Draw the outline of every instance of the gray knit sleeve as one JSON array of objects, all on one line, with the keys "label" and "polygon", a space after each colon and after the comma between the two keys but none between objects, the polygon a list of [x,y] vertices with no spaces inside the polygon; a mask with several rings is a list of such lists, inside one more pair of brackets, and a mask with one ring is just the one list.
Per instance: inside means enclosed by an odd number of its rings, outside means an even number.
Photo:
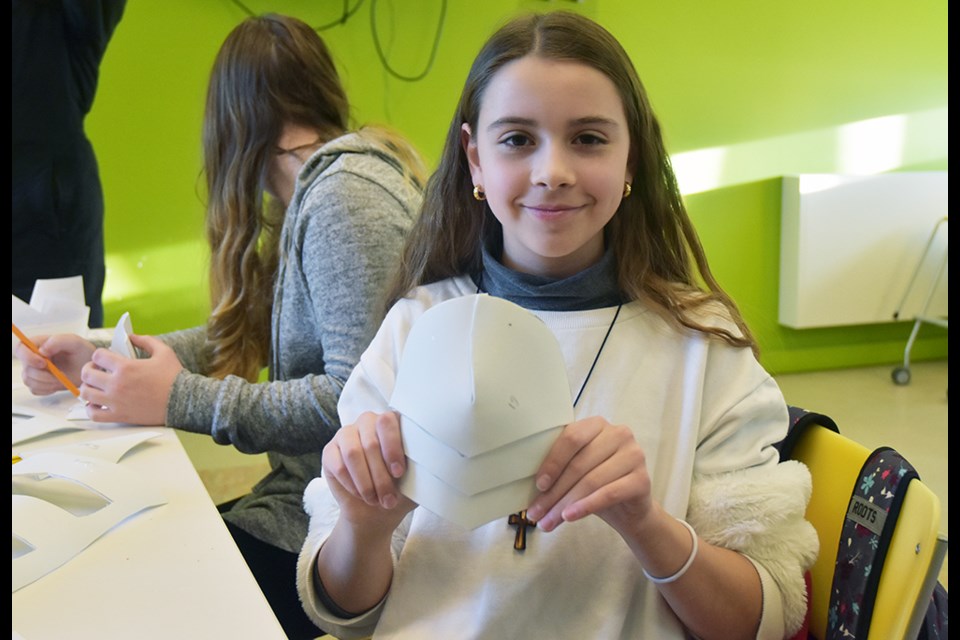
[{"label": "gray knit sleeve", "polygon": [[190,328],[156,336],[174,351],[184,368],[191,372],[203,374],[208,371],[209,362],[207,353],[205,349],[206,335],[206,328],[201,326]]},{"label": "gray knit sleeve", "polygon": [[175,380],[167,408],[167,424],[187,431],[211,435],[218,444],[231,444],[244,453],[261,453],[269,451],[294,455],[320,450],[334,433],[337,424],[335,409],[341,386],[323,376],[313,375],[294,380],[254,383],[233,375],[221,380],[182,371]]}]

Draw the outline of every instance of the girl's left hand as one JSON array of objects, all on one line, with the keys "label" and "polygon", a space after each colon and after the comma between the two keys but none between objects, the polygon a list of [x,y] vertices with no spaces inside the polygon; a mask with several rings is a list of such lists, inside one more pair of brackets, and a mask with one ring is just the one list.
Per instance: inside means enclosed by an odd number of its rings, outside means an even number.
[{"label": "girl's left hand", "polygon": [[591,417],[571,423],[564,428],[535,475],[537,487],[541,492],[527,509],[527,517],[538,522],[538,527],[545,531],[551,531],[564,522],[574,521],[595,513],[621,534],[637,527],[639,523],[652,509],[651,484],[645,461],[645,455],[630,429],[622,425],[613,425],[601,417]]},{"label": "girl's left hand", "polygon": [[98,422],[121,422],[130,424],[155,426],[165,424],[167,405],[174,381],[183,366],[173,350],[159,339],[149,336],[130,335],[132,344],[146,352],[150,357],[143,359],[131,359],[102,348],[96,350],[91,359],[81,370],[81,399],[88,401],[87,414],[92,420]]}]

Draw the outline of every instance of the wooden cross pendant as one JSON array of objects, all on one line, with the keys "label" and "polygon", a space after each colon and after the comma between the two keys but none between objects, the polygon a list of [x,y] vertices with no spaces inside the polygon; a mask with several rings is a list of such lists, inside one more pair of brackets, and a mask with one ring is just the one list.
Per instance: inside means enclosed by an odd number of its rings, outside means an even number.
[{"label": "wooden cross pendant", "polygon": [[515,514],[510,515],[508,519],[508,524],[518,527],[517,528],[514,545],[514,550],[523,551],[526,547],[526,531],[527,527],[535,527],[537,522],[527,519],[525,509]]}]

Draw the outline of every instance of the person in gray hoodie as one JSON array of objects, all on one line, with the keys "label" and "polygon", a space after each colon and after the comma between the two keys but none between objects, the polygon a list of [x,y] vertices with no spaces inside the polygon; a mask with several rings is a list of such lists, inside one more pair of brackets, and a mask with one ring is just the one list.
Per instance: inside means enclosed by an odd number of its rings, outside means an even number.
[{"label": "person in gray hoodie", "polygon": [[[230,33],[217,55],[210,79],[203,130],[204,167],[207,189],[206,231],[211,253],[209,278],[212,310],[206,325],[159,336],[130,336],[141,357],[130,360],[80,337],[66,334],[37,338],[41,349],[79,385],[92,421],[168,426],[213,437],[214,441],[251,454],[267,452],[272,470],[248,494],[218,508],[289,638],[311,638],[322,634],[304,614],[295,589],[296,559],[307,533],[308,518],[301,504],[306,484],[320,473],[322,449],[340,426],[337,409],[340,391],[383,318],[383,296],[419,207],[425,167],[413,146],[385,126],[349,130],[349,104],[328,49],[313,28],[294,18],[270,14],[246,19]],[[17,349],[24,366],[23,380],[34,393],[46,394],[63,388],[38,358],[24,349]]]}]

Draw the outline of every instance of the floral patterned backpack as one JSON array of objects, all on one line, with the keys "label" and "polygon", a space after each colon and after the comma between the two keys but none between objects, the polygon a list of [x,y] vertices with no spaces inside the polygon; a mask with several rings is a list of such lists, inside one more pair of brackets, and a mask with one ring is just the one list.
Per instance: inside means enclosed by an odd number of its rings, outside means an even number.
[{"label": "floral patterned backpack", "polygon": [[[895,450],[889,447],[880,447],[869,455],[860,472],[842,526],[833,577],[828,615],[826,640],[838,640],[842,638],[867,639],[882,567],[909,481],[920,478],[913,466]],[[925,617],[917,640],[937,640],[948,637],[947,591],[937,582]],[[789,459],[793,447],[807,425],[817,424],[839,433],[836,423],[827,416],[790,406],[790,426],[786,437],[778,445],[781,460]],[[830,551],[821,548],[821,553]]]}]

